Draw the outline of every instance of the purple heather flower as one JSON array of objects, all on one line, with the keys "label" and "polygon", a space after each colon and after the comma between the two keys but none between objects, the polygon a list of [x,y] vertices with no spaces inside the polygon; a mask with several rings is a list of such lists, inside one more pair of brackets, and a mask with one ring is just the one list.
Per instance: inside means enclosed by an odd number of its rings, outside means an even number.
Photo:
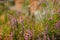
[{"label": "purple heather flower", "polygon": [[16,19],[14,18],[11,19],[12,24],[16,23]]},{"label": "purple heather flower", "polygon": [[53,20],[52,16],[51,18],[47,19],[50,21]]},{"label": "purple heather flower", "polygon": [[58,3],[58,0],[53,0],[54,3]]},{"label": "purple heather flower", "polygon": [[12,19],[11,21],[12,25],[15,25],[16,21],[16,19]]},{"label": "purple heather flower", "polygon": [[24,35],[24,39],[27,40],[29,39],[28,34],[29,33],[25,33]]},{"label": "purple heather flower", "polygon": [[39,40],[41,40],[40,36],[38,39]]},{"label": "purple heather flower", "polygon": [[60,8],[56,11],[60,13]]},{"label": "purple heather flower", "polygon": [[13,36],[13,32],[11,32],[11,36]]},{"label": "purple heather flower", "polygon": [[16,15],[18,16],[22,13],[19,9],[17,12],[16,10]]},{"label": "purple heather flower", "polygon": [[47,39],[50,40],[50,38],[48,34],[47,37],[48,35]]},{"label": "purple heather flower", "polygon": [[21,15],[18,20],[18,23],[22,23],[23,21],[23,17]]},{"label": "purple heather flower", "polygon": [[31,38],[33,34],[32,35],[32,31],[28,30],[26,30],[28,31],[24,33],[24,39],[27,40]]},{"label": "purple heather flower", "polygon": [[12,26],[11,29],[12,29],[11,32],[12,37],[14,34],[14,29],[18,29],[14,27],[18,26],[17,25],[17,21],[16,18],[15,18],[11,15],[9,15],[10,21]]},{"label": "purple heather flower", "polygon": [[29,33],[30,37],[32,37],[32,33],[33,34],[31,30],[28,30],[28,35]]},{"label": "purple heather flower", "polygon": [[40,3],[44,2],[44,0],[39,0]]},{"label": "purple heather flower", "polygon": [[58,28],[59,28],[59,26],[56,22],[55,27]]},{"label": "purple heather flower", "polygon": [[11,40],[13,40],[13,32],[11,32],[10,37]]},{"label": "purple heather flower", "polygon": [[55,25],[55,26],[58,30],[60,27],[60,19]]},{"label": "purple heather flower", "polygon": [[9,15],[10,20],[13,27],[15,25],[17,21],[16,18],[11,15]]}]

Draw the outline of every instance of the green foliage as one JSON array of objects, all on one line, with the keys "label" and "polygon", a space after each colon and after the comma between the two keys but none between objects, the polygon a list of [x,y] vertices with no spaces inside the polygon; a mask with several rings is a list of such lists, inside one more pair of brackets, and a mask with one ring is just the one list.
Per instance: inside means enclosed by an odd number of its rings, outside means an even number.
[{"label": "green foliage", "polygon": [[[41,16],[39,21],[36,21],[34,17],[33,18],[31,17],[31,18],[29,18],[31,15],[29,16],[27,15],[27,16],[23,15],[23,13],[21,13],[22,15],[19,14],[17,15],[16,12],[8,9],[8,7],[11,5],[9,4],[9,6],[6,6],[6,5],[0,4],[0,17],[3,14],[5,15],[5,19],[4,19],[5,21],[4,21],[0,19],[0,25],[3,25],[3,31],[2,31],[3,35],[6,35],[9,34],[11,29],[10,29],[11,24],[8,25],[8,22],[9,22],[9,17],[8,17],[8,14],[10,14],[15,17],[17,20],[18,21],[18,27],[17,30],[14,30],[14,40],[17,40],[18,39],[19,40],[18,38],[21,38],[21,40],[24,40],[24,37],[23,36],[22,37],[20,33],[21,31],[25,31],[27,30],[30,29],[30,30],[34,30],[34,34],[33,37],[35,37],[35,38],[38,37],[40,34],[43,34],[43,32],[45,31],[46,27],[48,25],[48,30],[47,30],[49,35],[52,36],[52,34],[55,34],[58,33],[59,30],[55,29],[55,26],[54,26],[56,24],[56,22],[58,22],[60,20],[60,16],[59,17],[60,13],[59,14],[57,12],[53,12],[53,15],[51,11],[53,10],[56,11],[57,10],[58,6],[57,6],[56,5],[54,6],[53,2],[51,1],[50,3],[49,1],[46,3],[46,2],[44,2],[39,5],[42,7],[42,10],[40,14]],[[28,8],[28,5],[29,5],[29,0],[26,0],[24,1],[23,6],[22,8],[25,9],[27,11]],[[19,19],[19,16],[24,16],[26,18],[23,20],[23,24],[20,23],[19,22],[18,20]],[[24,26],[24,29],[21,28]],[[38,17],[36,16],[36,18]],[[15,25],[13,25],[14,27]],[[24,32],[22,34],[24,34]],[[27,14],[25,13],[25,14]],[[46,13],[44,14],[44,13]],[[41,18],[43,18],[41,19]],[[12,3],[11,3],[12,4]],[[47,8],[48,7],[48,8]],[[40,10],[39,10],[40,11]],[[19,16],[18,16],[19,15]],[[39,15],[38,15],[39,16]],[[46,25],[47,24],[47,25]]]},{"label": "green foliage", "polygon": [[2,34],[3,32],[3,35],[9,34],[10,33],[10,29],[8,25],[7,27],[7,24],[4,24],[3,30]]},{"label": "green foliage", "polygon": [[29,0],[25,0],[23,6],[24,9],[27,9],[29,4]]},{"label": "green foliage", "polygon": [[1,19],[0,20],[0,25],[4,24],[3,23]]},{"label": "green foliage", "polygon": [[44,9],[47,5],[44,1],[41,5]]},{"label": "green foliage", "polygon": [[0,4],[0,15],[2,15],[3,11],[3,6],[4,5]]}]

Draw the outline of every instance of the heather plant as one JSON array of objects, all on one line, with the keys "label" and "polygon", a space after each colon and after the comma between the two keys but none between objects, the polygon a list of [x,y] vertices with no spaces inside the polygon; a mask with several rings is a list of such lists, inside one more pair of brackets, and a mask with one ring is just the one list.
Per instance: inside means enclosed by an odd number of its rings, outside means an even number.
[{"label": "heather plant", "polygon": [[34,13],[31,13],[30,7],[32,7],[28,4],[30,4],[29,1],[30,0],[25,0],[23,4],[23,5],[22,9],[24,10],[15,11],[17,10],[10,10],[10,8],[9,8],[11,5],[10,1],[9,3],[8,1],[6,6],[6,4],[2,5],[1,3],[0,8],[0,16],[1,14],[0,19],[0,25],[2,26],[3,24],[3,30],[2,34],[3,32],[2,39],[3,40],[4,40],[5,36],[10,35],[11,35],[12,39],[13,40],[60,40],[59,38],[60,36],[60,2],[59,4],[60,1],[58,0],[39,0],[37,1],[38,3],[37,11],[36,9]]}]

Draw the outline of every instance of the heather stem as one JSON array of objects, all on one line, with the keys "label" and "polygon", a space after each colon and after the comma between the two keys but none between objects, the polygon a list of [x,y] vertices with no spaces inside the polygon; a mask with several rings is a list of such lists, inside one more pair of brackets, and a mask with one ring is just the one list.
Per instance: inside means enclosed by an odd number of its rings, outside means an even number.
[{"label": "heather stem", "polygon": [[46,33],[44,33],[43,40],[46,40]]},{"label": "heather stem", "polygon": [[54,33],[52,36],[52,40],[54,40]]}]

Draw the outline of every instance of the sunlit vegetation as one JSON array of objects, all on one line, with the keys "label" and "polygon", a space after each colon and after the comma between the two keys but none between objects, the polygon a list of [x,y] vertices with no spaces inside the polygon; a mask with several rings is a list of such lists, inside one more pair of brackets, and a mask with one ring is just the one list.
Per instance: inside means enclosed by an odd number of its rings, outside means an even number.
[{"label": "sunlit vegetation", "polygon": [[60,0],[0,0],[0,40],[60,40]]}]

